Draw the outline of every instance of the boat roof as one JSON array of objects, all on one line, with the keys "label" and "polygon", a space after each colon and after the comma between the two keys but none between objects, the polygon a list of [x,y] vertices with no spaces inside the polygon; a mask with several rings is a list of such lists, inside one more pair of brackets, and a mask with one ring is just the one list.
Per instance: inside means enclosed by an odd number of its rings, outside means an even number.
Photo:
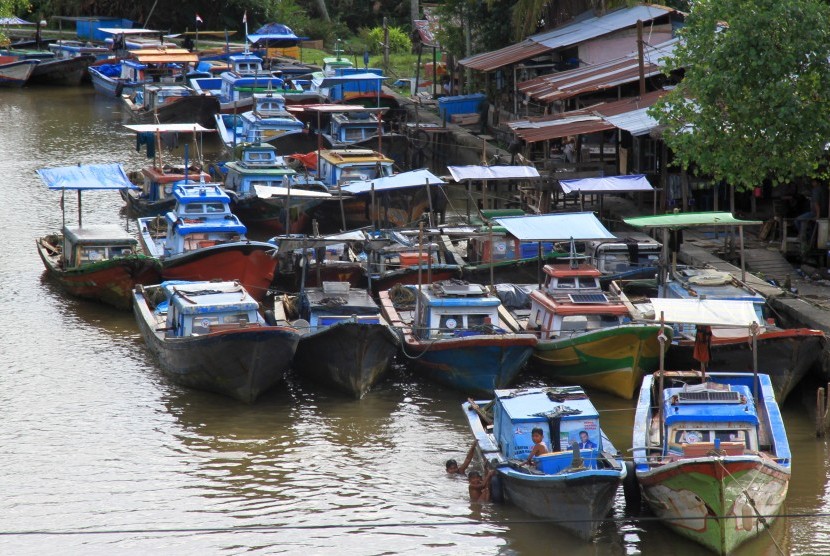
[{"label": "boat roof", "polygon": [[348,75],[332,76],[323,77],[319,82],[315,81],[320,88],[327,88],[348,83],[363,82],[379,82],[389,78],[389,77],[367,72]]},{"label": "boat roof", "polygon": [[147,48],[130,51],[130,55],[136,60],[141,63],[198,63],[199,59],[197,55],[185,49],[179,48],[170,48],[163,47],[159,48]]},{"label": "boat roof", "polygon": [[97,244],[105,243],[110,244],[129,244],[133,245],[137,244],[137,239],[130,234],[119,225],[111,224],[98,224],[100,225],[69,226],[65,226],[63,230],[64,235],[74,244],[94,243]]},{"label": "boat roof", "polygon": [[469,165],[465,166],[449,166],[448,169],[452,177],[457,183],[466,180],[499,180],[522,179],[537,179],[541,177],[537,169],[532,166],[484,166]]},{"label": "boat roof", "polygon": [[571,240],[582,241],[596,239],[614,239],[615,237],[599,220],[592,212],[577,212],[495,218],[494,222],[505,228],[508,233],[522,241],[560,241]]},{"label": "boat roof", "polygon": [[223,191],[219,185],[211,183],[199,183],[197,184],[179,184],[174,187],[174,195],[178,203],[185,204],[200,202],[219,202],[225,204],[229,204],[230,200],[229,196]]},{"label": "boat roof", "polygon": [[211,132],[216,130],[206,128],[197,123],[160,123],[156,124],[125,124],[124,127],[137,133],[145,133],[147,132],[160,133],[203,132]]},{"label": "boat roof", "polygon": [[254,188],[258,197],[262,198],[277,197],[287,197],[309,199],[329,199],[333,197],[331,193],[320,191],[316,191],[297,188],[289,188],[277,186],[270,186],[255,184]]},{"label": "boat roof", "polygon": [[664,228],[675,229],[700,226],[729,226],[762,225],[763,221],[749,220],[742,220],[735,218],[731,212],[698,212],[696,213],[679,213],[628,218],[623,219],[626,224],[640,228]]},{"label": "boat roof", "polygon": [[369,192],[373,189],[377,192],[429,185],[445,185],[446,183],[426,169],[407,171],[390,176],[381,177],[373,180],[359,181],[351,182],[342,186],[342,190],[347,193],[356,194]]},{"label": "boat roof", "polygon": [[308,104],[306,105],[296,105],[288,106],[287,109],[292,112],[309,112],[332,113],[366,112],[371,113],[382,113],[388,110],[390,107],[365,107],[357,105],[331,104]]},{"label": "boat roof", "polygon": [[666,412],[665,422],[667,426],[679,422],[686,422],[690,421],[719,423],[736,422],[742,422],[758,425],[758,418],[751,390],[747,385],[734,384],[708,383],[674,388],[666,388],[663,392],[663,401]]},{"label": "boat roof", "polygon": [[257,310],[259,305],[238,282],[188,282],[174,281],[162,283],[162,287],[170,301],[183,314],[202,314]]},{"label": "boat roof", "polygon": [[598,177],[566,180],[559,180],[560,185],[565,195],[572,192],[587,193],[616,193],[646,191],[655,191],[644,175],[623,175],[619,176]]},{"label": "boat roof", "polygon": [[662,315],[662,322],[669,323],[692,324],[698,326],[735,327],[750,327],[753,323],[759,324],[754,301],[707,299],[692,299],[654,298],[650,300],[654,310],[654,320],[659,322]]},{"label": "boat roof", "polygon": [[420,291],[427,305],[434,307],[496,307],[500,305],[500,301],[498,297],[490,295],[485,287],[479,284],[461,284],[437,282],[429,286],[416,286]]},{"label": "boat roof", "polygon": [[[377,303],[373,300],[370,294],[364,290],[351,288],[347,292],[343,293],[325,291],[323,287],[305,289],[305,293],[309,301],[312,311],[320,313],[341,314],[376,314],[380,311]],[[331,300],[337,300],[333,304]]]},{"label": "boat roof", "polygon": [[[511,421],[538,421],[539,417],[555,411],[560,407],[565,406],[578,412],[571,415],[566,413],[561,416],[561,420],[583,420],[587,418],[599,418],[599,413],[587,396],[579,399],[578,394],[585,394],[584,390],[579,387],[561,388],[496,389],[494,393],[497,400],[501,404]],[[548,391],[561,391],[565,389],[569,395],[578,399],[569,399],[559,402],[548,396]]]},{"label": "boat roof", "polygon": [[98,28],[98,30],[104,33],[116,35],[122,34],[125,35],[156,34],[162,33],[161,31],[142,28]]},{"label": "boat roof", "polygon": [[394,161],[381,153],[370,149],[325,149],[320,151],[319,156],[324,159],[335,165],[339,165],[351,163],[370,162],[393,163]]},{"label": "boat roof", "polygon": [[40,169],[36,171],[50,190],[101,190],[140,189],[130,181],[121,165],[113,163],[114,164],[102,164],[80,165]]},{"label": "boat roof", "polygon": [[602,274],[593,264],[581,263],[573,267],[569,264],[549,264],[545,265],[543,270],[547,275],[558,278],[564,277],[575,276],[600,277]]}]

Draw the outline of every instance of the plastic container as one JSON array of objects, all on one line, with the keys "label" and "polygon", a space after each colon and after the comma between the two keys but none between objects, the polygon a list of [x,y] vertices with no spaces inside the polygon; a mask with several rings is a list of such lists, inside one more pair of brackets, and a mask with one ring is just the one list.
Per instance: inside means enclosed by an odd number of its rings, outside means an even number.
[{"label": "plastic container", "polygon": [[485,100],[485,95],[481,93],[476,94],[453,96],[446,96],[438,99],[438,106],[439,114],[445,122],[450,120],[451,116],[457,114],[468,114],[477,113],[481,104]]},{"label": "plastic container", "polygon": [[399,256],[401,266],[407,267],[410,266],[418,266],[420,260],[420,264],[427,264],[429,261],[429,257],[427,253],[422,253],[419,259],[419,254],[416,252],[412,253],[400,253]]}]

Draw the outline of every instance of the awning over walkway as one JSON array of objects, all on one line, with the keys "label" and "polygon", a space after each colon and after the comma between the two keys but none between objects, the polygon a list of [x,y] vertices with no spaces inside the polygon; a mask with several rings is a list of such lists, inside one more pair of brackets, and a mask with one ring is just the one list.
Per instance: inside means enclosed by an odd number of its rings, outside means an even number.
[{"label": "awning over walkway", "polygon": [[762,225],[762,221],[741,220],[736,218],[729,212],[699,212],[695,213],[681,213],[625,218],[624,222],[629,225],[640,228],[662,228],[677,229],[690,227],[711,226],[731,226]]},{"label": "awning over walkway", "polygon": [[506,165],[502,166],[449,166],[448,169],[452,177],[457,183],[466,180],[498,180],[521,179],[536,179],[540,178],[540,174],[536,168],[532,166],[510,166]]},{"label": "awning over walkway", "polygon": [[621,176],[598,177],[568,180],[559,180],[563,192],[567,194],[572,192],[587,193],[591,194],[596,193],[615,193],[648,191],[650,192],[654,190],[644,175],[625,175]]},{"label": "awning over walkway", "polygon": [[505,228],[508,233],[521,241],[563,241],[572,239],[579,241],[602,239],[615,239],[614,235],[606,229],[592,212],[583,212],[579,213],[562,213],[526,216],[495,218],[494,222]]}]

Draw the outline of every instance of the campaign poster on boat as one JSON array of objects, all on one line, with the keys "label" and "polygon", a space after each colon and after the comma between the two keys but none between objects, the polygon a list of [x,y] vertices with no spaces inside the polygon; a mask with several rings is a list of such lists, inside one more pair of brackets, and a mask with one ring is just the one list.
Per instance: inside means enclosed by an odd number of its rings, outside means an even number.
[{"label": "campaign poster on boat", "polygon": [[600,433],[598,420],[594,419],[573,420],[563,421],[560,426],[560,445],[562,450],[566,450],[571,447],[575,441],[580,449],[590,449],[597,448],[600,443]]}]

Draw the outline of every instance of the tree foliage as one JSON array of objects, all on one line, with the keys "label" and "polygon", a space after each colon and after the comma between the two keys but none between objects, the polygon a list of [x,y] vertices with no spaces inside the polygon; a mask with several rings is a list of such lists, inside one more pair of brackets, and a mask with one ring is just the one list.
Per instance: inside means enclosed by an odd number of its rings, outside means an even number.
[{"label": "tree foliage", "polygon": [[[388,39],[390,53],[405,53],[410,51],[412,44],[409,34],[400,27],[388,27]],[[376,27],[366,31],[366,40],[370,54],[383,54],[383,49],[384,31],[382,27]]]},{"label": "tree foliage", "polygon": [[668,69],[685,68],[685,76],[679,85],[651,109],[651,114],[665,126],[664,139],[684,168],[695,164],[700,172],[743,189],[755,188],[767,178],[778,184],[799,177],[820,175],[825,160],[830,128],[830,10],[821,0],[697,0],[680,34],[682,38]]}]

